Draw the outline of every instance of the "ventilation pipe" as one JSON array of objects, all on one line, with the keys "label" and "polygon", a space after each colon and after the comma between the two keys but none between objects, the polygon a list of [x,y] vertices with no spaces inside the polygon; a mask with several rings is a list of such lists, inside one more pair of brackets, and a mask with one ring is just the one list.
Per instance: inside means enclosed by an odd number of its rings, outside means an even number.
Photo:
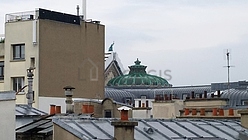
[{"label": "ventilation pipe", "polygon": [[73,90],[76,88],[69,86],[67,86],[63,88],[65,90],[66,102],[65,100],[66,106],[66,113],[73,113],[74,112],[73,109],[73,104],[72,106],[73,102],[72,98],[73,94]]}]

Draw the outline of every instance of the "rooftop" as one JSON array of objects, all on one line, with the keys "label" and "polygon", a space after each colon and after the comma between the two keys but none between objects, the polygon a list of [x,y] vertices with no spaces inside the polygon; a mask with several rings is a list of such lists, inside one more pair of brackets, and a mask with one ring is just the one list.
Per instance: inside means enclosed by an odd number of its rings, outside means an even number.
[{"label": "rooftop", "polygon": [[[139,125],[135,127],[135,139],[140,140],[164,139],[173,140],[183,140],[188,139],[192,140],[201,139],[220,140],[225,139],[229,140],[244,139],[248,139],[248,130],[244,128],[240,125],[240,121],[236,120],[228,120],[194,119],[136,119],[131,120],[133,121],[137,121]],[[88,118],[68,117],[63,117],[57,116],[53,118],[53,122],[64,129],[81,139],[103,139],[108,140],[113,139],[114,133],[114,128],[111,124],[112,121],[117,121],[117,119],[98,119]]]}]

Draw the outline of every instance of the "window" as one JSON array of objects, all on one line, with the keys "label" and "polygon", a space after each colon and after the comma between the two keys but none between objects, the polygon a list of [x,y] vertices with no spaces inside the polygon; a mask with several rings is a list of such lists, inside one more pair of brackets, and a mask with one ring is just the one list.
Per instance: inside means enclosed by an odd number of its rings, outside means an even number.
[{"label": "window", "polygon": [[243,100],[242,103],[242,105],[247,106],[248,105],[248,101],[247,100]]},{"label": "window", "polygon": [[4,80],[4,62],[2,61],[0,61],[0,80]]},{"label": "window", "polygon": [[17,45],[13,45],[13,58],[14,60],[19,59],[25,59],[25,45],[24,44],[21,44]]},{"label": "window", "polygon": [[24,86],[24,77],[14,77],[13,80],[13,90],[17,92],[18,91]]},{"label": "window", "polygon": [[105,110],[105,118],[111,118],[112,116],[111,110]]}]

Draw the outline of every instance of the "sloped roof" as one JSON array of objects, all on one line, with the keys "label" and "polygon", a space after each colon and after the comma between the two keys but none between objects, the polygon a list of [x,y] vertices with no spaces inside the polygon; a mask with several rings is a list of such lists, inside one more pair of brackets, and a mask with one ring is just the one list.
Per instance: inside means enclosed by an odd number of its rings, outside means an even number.
[{"label": "sloped roof", "polygon": [[16,133],[34,133],[45,134],[52,133],[53,131],[53,125],[52,120],[51,120],[53,115],[50,115],[46,116],[34,121],[20,127],[16,128]]},{"label": "sloped roof", "polygon": [[16,96],[14,91],[4,91],[0,92],[0,101],[2,101],[15,100],[16,98]]},{"label": "sloped roof", "polygon": [[[217,139],[215,140],[225,139],[230,140],[243,139],[248,139],[248,130],[242,127],[238,120],[215,120],[193,119],[174,119],[170,120],[162,119],[145,119],[147,120],[139,119],[133,119],[133,121],[137,121],[139,125],[135,127],[134,136],[136,140],[153,140],[151,139],[158,140],[183,140],[188,139],[192,140],[205,139],[212,140]],[[82,119],[74,117],[75,118],[61,118],[58,116],[53,118],[53,122],[74,135],[81,139],[103,139],[108,140],[113,139],[114,133],[114,128],[111,124],[111,121],[116,121],[116,119]]]},{"label": "sloped roof", "polygon": [[135,97],[136,96],[131,93],[124,90],[120,90],[112,88],[105,88],[105,98],[110,98],[117,102],[118,102],[122,103],[125,98],[128,97],[132,98],[133,100]]},{"label": "sloped roof", "polygon": [[201,93],[202,93],[203,95],[204,91],[210,92],[211,90],[211,86],[209,85],[202,85],[200,86],[188,86],[176,87],[172,87],[156,89],[131,89],[125,88],[127,89],[121,89],[128,92],[129,92],[133,94],[138,98],[140,98],[141,95],[146,95],[148,99],[149,98],[153,99],[156,95],[171,94],[178,98],[182,99],[183,98],[183,94],[188,94],[190,97],[190,95],[193,90],[196,94]]},{"label": "sloped roof", "polygon": [[17,104],[16,107],[16,114],[17,118],[19,116],[41,116],[46,115],[48,114],[35,108],[31,107],[26,104]]}]

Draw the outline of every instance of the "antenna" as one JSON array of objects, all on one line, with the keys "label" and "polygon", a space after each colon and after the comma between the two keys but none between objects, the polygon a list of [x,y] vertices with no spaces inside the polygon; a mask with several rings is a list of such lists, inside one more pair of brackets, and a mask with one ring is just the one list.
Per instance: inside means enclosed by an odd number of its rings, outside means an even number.
[{"label": "antenna", "polygon": [[230,67],[234,67],[232,66],[230,66],[230,51],[229,53],[228,48],[226,53],[227,61],[227,66],[223,66],[226,67],[227,67],[227,76],[228,76],[227,81],[228,91],[228,95],[230,92],[229,93],[230,85]]},{"label": "antenna", "polygon": [[82,0],[82,6],[83,4],[82,8],[83,16],[83,20],[87,21],[86,20],[86,0]]},{"label": "antenna", "polygon": [[79,16],[79,9],[80,9],[78,4],[76,8],[77,10],[77,16]]}]

